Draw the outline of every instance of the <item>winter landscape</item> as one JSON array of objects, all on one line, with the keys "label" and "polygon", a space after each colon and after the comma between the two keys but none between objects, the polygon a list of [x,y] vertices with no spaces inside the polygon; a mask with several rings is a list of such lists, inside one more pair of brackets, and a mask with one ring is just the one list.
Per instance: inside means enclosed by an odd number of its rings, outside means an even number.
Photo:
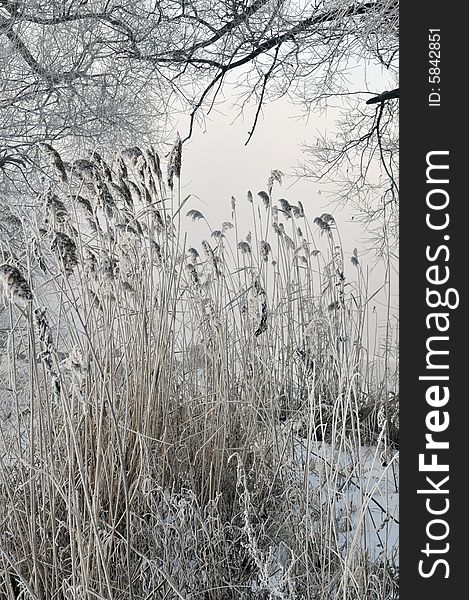
[{"label": "winter landscape", "polygon": [[[69,600],[231,599],[396,600],[399,596],[399,419],[397,270],[398,236],[398,3],[390,0],[363,2],[291,0],[177,0],[118,2],[114,0],[0,1],[0,599]],[[242,143],[202,145],[201,136],[216,128],[222,116],[241,132]],[[282,141],[297,136],[284,113],[288,104],[305,128],[294,161],[282,156]],[[274,107],[278,141],[274,149],[263,132],[270,106]],[[241,168],[244,153],[256,142],[260,166],[251,158],[254,176]],[[229,165],[225,176],[212,167],[218,160]]]}]

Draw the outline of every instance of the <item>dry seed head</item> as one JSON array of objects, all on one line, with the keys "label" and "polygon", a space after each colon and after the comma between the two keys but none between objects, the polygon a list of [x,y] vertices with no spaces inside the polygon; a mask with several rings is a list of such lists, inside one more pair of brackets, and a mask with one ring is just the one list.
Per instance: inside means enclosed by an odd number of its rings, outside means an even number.
[{"label": "dry seed head", "polygon": [[136,165],[139,158],[143,154],[141,150],[141,149],[136,146],[129,148],[127,148],[121,151],[121,157],[126,159],[130,161],[133,166],[135,166]]},{"label": "dry seed head", "polygon": [[0,219],[2,223],[2,226],[7,225],[13,229],[18,229],[22,230],[23,224],[21,219],[16,215],[12,212],[10,207],[0,203]]},{"label": "dry seed head", "polygon": [[67,175],[65,165],[61,158],[59,153],[50,145],[41,141],[38,146],[43,153],[48,159],[51,166],[53,166],[58,174],[60,179],[65,183],[67,182]]},{"label": "dry seed head", "polygon": [[284,173],[279,170],[275,169],[271,171],[271,174],[268,180],[268,189],[269,195],[271,194],[273,187],[274,183],[277,182],[281,185],[282,185],[282,180]]},{"label": "dry seed head", "polygon": [[321,217],[316,217],[313,222],[317,225],[322,229],[326,224],[324,222]]},{"label": "dry seed head", "polygon": [[155,181],[162,182],[162,176],[161,165],[159,156],[155,150],[152,148],[145,150],[145,155],[147,159],[147,163],[153,177]]},{"label": "dry seed head", "polygon": [[50,349],[53,344],[53,337],[51,328],[46,316],[47,312],[45,308],[38,307],[34,311],[34,318],[36,325],[40,341],[45,349]]},{"label": "dry seed head", "polygon": [[263,240],[260,243],[260,254],[264,261],[267,261],[269,255],[271,251],[271,247],[269,243]]},{"label": "dry seed head", "polygon": [[215,306],[211,298],[204,298],[202,301],[202,309],[205,316],[207,322],[210,327],[216,330],[222,328],[222,324]]},{"label": "dry seed head", "polygon": [[327,213],[323,213],[320,218],[325,222],[328,223],[335,223],[335,219],[334,218],[331,214]]},{"label": "dry seed head", "polygon": [[137,174],[139,178],[139,183],[144,184],[145,180],[146,160],[144,155],[142,153],[137,159],[134,165],[134,167],[136,170]]},{"label": "dry seed head", "polygon": [[97,260],[96,255],[87,248],[84,248],[84,267],[85,273],[89,276],[95,277],[97,273]]},{"label": "dry seed head", "polygon": [[115,154],[112,167],[114,172],[116,175],[118,180],[124,179],[128,179],[128,171],[125,163],[121,155]]},{"label": "dry seed head", "polygon": [[259,277],[255,277],[254,281],[253,282],[253,288],[255,292],[256,296],[265,296],[265,291],[261,285]]},{"label": "dry seed head", "polygon": [[62,263],[67,276],[72,274],[74,268],[77,266],[78,262],[77,249],[76,244],[72,238],[65,233],[56,231],[51,245],[51,249],[57,256]]},{"label": "dry seed head", "polygon": [[287,199],[282,198],[278,200],[278,201],[281,207],[281,210],[283,210],[287,217],[287,218],[291,217],[292,212],[292,208]]},{"label": "dry seed head", "polygon": [[165,224],[162,216],[160,211],[154,208],[153,213],[155,218],[157,230],[160,232],[165,230]]},{"label": "dry seed head", "polygon": [[177,136],[176,141],[172,149],[169,157],[168,166],[168,184],[171,190],[173,189],[173,180],[174,174],[179,180],[181,171],[182,163],[182,142],[178,132]]},{"label": "dry seed head", "polygon": [[52,380],[54,394],[57,400],[59,398],[61,387],[59,378],[54,368],[54,358],[56,354],[53,344],[53,339],[52,330],[46,316],[46,309],[38,307],[34,312],[34,319],[42,349],[38,356],[46,368],[47,371]]},{"label": "dry seed head", "polygon": [[134,204],[140,202],[142,198],[141,193],[138,187],[133,181],[130,180],[126,182],[133,200]]},{"label": "dry seed head", "polygon": [[211,247],[207,241],[203,239],[202,243],[202,247],[206,256],[209,260],[213,262],[215,260],[215,256],[213,251]]},{"label": "dry seed head", "polygon": [[214,270],[217,277],[218,278],[221,274],[219,269],[218,262],[218,257],[216,257],[213,251],[213,250],[209,244],[206,240],[202,240],[202,246],[205,254],[208,260],[212,266]]},{"label": "dry seed head", "polygon": [[132,194],[129,186],[127,181],[121,180],[120,183],[120,189],[125,198],[126,208],[130,209],[129,210],[132,215],[134,214],[134,204]]},{"label": "dry seed head", "polygon": [[153,204],[152,198],[150,192],[145,185],[145,183],[143,182],[141,187],[142,189],[142,193],[144,200],[147,205],[152,206],[152,202]]},{"label": "dry seed head", "polygon": [[153,175],[153,172],[149,165],[149,163],[146,158],[143,167],[144,182],[150,193],[155,200],[158,200],[158,192],[155,179]]},{"label": "dry seed head", "polygon": [[107,254],[100,257],[100,271],[104,278],[108,280],[114,280],[117,276],[119,272],[119,262],[117,258],[113,256]]},{"label": "dry seed head", "polygon": [[111,170],[107,163],[97,151],[93,151],[91,155],[91,159],[98,167],[99,171],[101,171],[101,174],[104,179],[109,182],[112,180],[112,175]]},{"label": "dry seed head", "polygon": [[162,254],[161,246],[154,240],[152,240],[152,245],[153,249],[154,249],[157,266],[159,266],[164,263],[163,252]]},{"label": "dry seed head", "polygon": [[291,211],[294,217],[297,218],[304,216],[304,214],[302,214],[302,211],[299,206],[291,205]]},{"label": "dry seed head", "polygon": [[101,180],[100,168],[96,166],[93,162],[85,159],[79,159],[72,162],[71,167],[72,174],[77,176],[81,179],[90,182],[95,183]]},{"label": "dry seed head", "polygon": [[194,221],[200,220],[204,219],[204,215],[199,211],[195,209],[191,209],[193,210],[189,210],[186,216],[190,218]]},{"label": "dry seed head", "polygon": [[248,301],[247,310],[248,315],[253,323],[256,327],[254,334],[257,337],[267,330],[267,320],[268,316],[267,299],[265,291],[262,286],[258,277],[256,277],[253,282],[253,288],[250,297]]},{"label": "dry seed head", "polygon": [[43,206],[48,222],[52,222],[51,224],[54,229],[56,224],[63,224],[69,220],[69,214],[63,202],[54,194],[49,190],[43,195]]},{"label": "dry seed head", "polygon": [[186,270],[188,274],[191,284],[197,287],[200,283],[200,279],[195,266],[191,263],[186,264]]},{"label": "dry seed head", "polygon": [[251,252],[251,248],[249,243],[245,241],[242,241],[238,243],[238,249],[244,254],[250,254]]},{"label": "dry seed head", "polygon": [[91,203],[88,199],[83,197],[79,195],[75,196],[73,196],[73,198],[79,206],[81,206],[89,215],[93,215],[93,209]]},{"label": "dry seed head", "polygon": [[330,237],[331,235],[331,229],[329,223],[326,221],[321,217],[317,217],[314,219],[314,223],[319,227],[321,231],[321,236],[325,231]]},{"label": "dry seed head", "polygon": [[32,253],[38,264],[43,273],[47,273],[47,266],[41,252],[40,243],[39,239],[36,237],[34,237],[31,242]]},{"label": "dry seed head", "polygon": [[268,319],[267,301],[265,297],[262,302],[261,309],[261,316],[259,324],[254,334],[257,337],[267,330],[267,317]]},{"label": "dry seed head", "polygon": [[383,404],[382,404],[379,409],[377,415],[377,423],[378,427],[380,430],[386,427],[388,423],[387,407]]},{"label": "dry seed head", "polygon": [[116,204],[120,203],[122,207],[127,205],[127,206],[133,209],[133,203],[130,191],[122,179],[120,186],[110,181],[108,188]]},{"label": "dry seed head", "polygon": [[12,299],[19,300],[23,302],[28,302],[33,300],[33,294],[29,285],[17,267],[6,263],[0,266],[0,277],[3,283],[4,288]]},{"label": "dry seed head", "polygon": [[195,260],[196,261],[199,257],[200,256],[197,250],[196,249],[191,247],[187,250],[188,254],[192,256],[193,260]]},{"label": "dry seed head", "polygon": [[98,196],[98,204],[109,218],[113,217],[116,207],[115,201],[107,185],[103,183],[99,183],[96,187],[96,191]]},{"label": "dry seed head", "polygon": [[266,208],[268,208],[270,205],[270,198],[269,194],[264,191],[260,191],[259,190],[258,195],[262,200]]}]

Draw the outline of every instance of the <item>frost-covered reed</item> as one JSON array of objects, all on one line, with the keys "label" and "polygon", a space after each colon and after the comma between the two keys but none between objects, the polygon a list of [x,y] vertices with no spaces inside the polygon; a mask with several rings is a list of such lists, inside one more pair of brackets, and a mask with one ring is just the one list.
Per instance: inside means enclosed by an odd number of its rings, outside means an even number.
[{"label": "frost-covered reed", "polygon": [[[344,533],[346,493],[365,479],[361,445],[374,442],[392,469],[398,429],[395,373],[378,376],[378,358],[365,344],[371,332],[367,279],[355,249],[348,258],[332,215],[306,215],[304,205],[275,197],[284,174],[273,170],[266,189],[244,201],[253,215],[251,224],[237,217],[241,201],[231,200],[231,217],[212,230],[198,208],[184,209],[201,233],[188,243],[178,224],[184,215],[178,205],[182,147],[179,137],[170,153],[165,186],[160,159],[154,149],[132,148],[113,157],[100,152],[67,163],[51,145],[41,146],[50,175],[46,190],[38,190],[37,214],[23,215],[24,246],[20,255],[5,252],[1,271],[9,335],[3,351],[2,383],[13,413],[0,427],[0,599],[208,599],[315,598],[323,600],[397,599],[397,578],[387,531],[395,515],[387,512],[386,493],[381,500],[384,521],[369,529],[367,491],[362,489],[362,507],[351,508],[357,527],[352,537]],[[346,473],[342,462],[326,462],[312,451],[326,441],[334,455],[353,457]],[[373,555],[370,539],[384,544],[380,557]],[[306,449],[299,460],[299,443]]]}]

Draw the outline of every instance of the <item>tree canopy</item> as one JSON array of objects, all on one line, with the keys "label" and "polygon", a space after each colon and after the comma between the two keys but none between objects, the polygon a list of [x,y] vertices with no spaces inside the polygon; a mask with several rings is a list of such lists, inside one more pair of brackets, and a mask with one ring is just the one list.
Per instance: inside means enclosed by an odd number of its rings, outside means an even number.
[{"label": "tree canopy", "polygon": [[[337,134],[311,142],[307,150],[312,160],[302,168],[301,175],[341,182],[341,199],[355,201],[368,223],[387,207],[397,203],[398,27],[398,0],[134,0],[130,2],[111,0],[0,0],[0,172],[15,173],[25,166],[38,142],[55,143],[68,153],[111,146],[114,150],[135,145],[161,144],[170,130],[168,123],[177,113],[189,116],[188,130],[180,132],[183,142],[191,137],[198,120],[222,97],[225,89],[235,94],[239,112],[247,102],[256,106],[246,141],[255,133],[263,104],[288,93],[311,111],[324,107],[339,97],[344,110]],[[372,65],[387,74],[385,89],[369,89],[366,70]]]},{"label": "tree canopy", "polygon": [[284,94],[292,88],[310,102],[341,90],[339,77],[344,65],[355,57],[375,61],[390,70],[397,70],[398,36],[398,3],[393,0],[374,0],[369,2],[261,0],[165,0],[157,1],[141,0],[125,3],[115,0],[32,0],[0,0],[0,73],[2,89],[0,131],[7,145],[14,146],[72,135],[87,139],[102,139],[118,130],[120,139],[151,134],[171,108],[190,111],[193,123],[199,112],[212,103],[230,73],[234,73],[246,97],[255,97],[260,105],[270,97]]}]

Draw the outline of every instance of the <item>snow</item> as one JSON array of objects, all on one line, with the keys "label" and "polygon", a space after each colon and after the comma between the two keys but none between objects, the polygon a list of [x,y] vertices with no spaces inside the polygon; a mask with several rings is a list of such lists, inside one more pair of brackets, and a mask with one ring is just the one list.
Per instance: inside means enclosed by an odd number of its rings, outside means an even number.
[{"label": "snow", "polygon": [[296,439],[296,458],[303,475],[306,468],[309,472],[308,480],[312,496],[316,497],[319,507],[327,505],[328,511],[332,508],[337,520],[338,538],[338,545],[344,557],[350,556],[355,551],[366,551],[370,560],[389,562],[398,565],[399,519],[399,479],[398,470],[399,452],[384,447],[382,442],[377,446],[362,445],[357,448],[334,447],[332,443],[320,442],[309,442],[304,439]]}]

